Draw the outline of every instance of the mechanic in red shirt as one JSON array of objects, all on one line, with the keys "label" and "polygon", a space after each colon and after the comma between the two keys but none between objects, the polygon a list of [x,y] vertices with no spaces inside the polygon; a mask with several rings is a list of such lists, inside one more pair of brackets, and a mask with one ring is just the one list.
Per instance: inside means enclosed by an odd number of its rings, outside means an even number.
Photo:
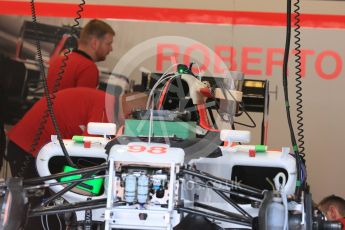
[{"label": "mechanic in red shirt", "polygon": [[328,221],[338,221],[343,224],[343,228],[341,229],[345,230],[345,200],[341,197],[334,195],[330,195],[321,200],[318,206],[318,207],[324,214]]},{"label": "mechanic in red shirt", "polygon": [[[57,92],[53,107],[54,112],[62,138],[65,139],[71,139],[73,135],[79,135],[86,134],[83,129],[90,122],[113,122],[114,118],[114,113],[115,97],[100,90],[83,87],[79,87],[61,90]],[[7,156],[13,176],[22,176],[25,178],[38,177],[35,165],[35,158],[42,146],[51,141],[51,135],[55,135],[55,131],[50,115],[43,129],[38,143],[33,150],[32,146],[35,136],[42,120],[42,116],[47,109],[47,105],[46,98],[44,97],[37,102],[13,128],[9,131],[8,136],[9,141],[7,149]]]},{"label": "mechanic in red shirt", "polygon": [[99,78],[99,72],[95,62],[104,61],[106,57],[112,50],[113,37],[115,36],[115,32],[109,25],[102,21],[94,19],[87,23],[85,27],[82,29],[78,43],[78,49],[72,51],[68,56],[62,77],[58,82],[57,88],[55,85],[61,71],[61,65],[65,55],[56,55],[51,58],[48,71],[47,82],[49,91],[51,94],[56,87],[56,91],[67,88],[78,87],[86,87],[95,88],[98,86]]}]

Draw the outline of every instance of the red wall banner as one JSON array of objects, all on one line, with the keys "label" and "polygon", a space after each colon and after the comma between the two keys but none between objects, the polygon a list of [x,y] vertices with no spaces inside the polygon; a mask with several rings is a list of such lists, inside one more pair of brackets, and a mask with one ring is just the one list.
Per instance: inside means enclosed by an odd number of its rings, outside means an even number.
[{"label": "red wall banner", "polygon": [[[274,26],[284,26],[286,19],[285,13],[267,12],[234,11],[216,10],[191,9],[175,8],[164,8],[152,7],[104,5],[86,4],[81,15],[85,18],[109,18],[123,20],[133,20],[156,21],[169,22],[188,23],[222,24],[241,25]],[[309,14],[301,14],[301,26],[308,28],[332,28],[345,29],[345,15],[331,15]],[[78,4],[62,3],[51,3],[37,2],[35,6],[37,16],[66,17],[75,17],[78,9]],[[29,1],[0,1],[0,14],[15,15],[31,15],[31,5]]]}]

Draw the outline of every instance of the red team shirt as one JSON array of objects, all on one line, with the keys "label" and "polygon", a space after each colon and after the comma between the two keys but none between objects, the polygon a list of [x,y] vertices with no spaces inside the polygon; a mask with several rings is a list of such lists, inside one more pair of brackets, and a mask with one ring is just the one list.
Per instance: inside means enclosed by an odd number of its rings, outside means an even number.
[{"label": "red team shirt", "polygon": [[[58,90],[69,88],[78,87],[85,87],[96,88],[98,84],[99,80],[99,73],[98,69],[96,65],[90,57],[84,52],[77,50],[70,53],[66,62],[66,66],[64,69],[64,73],[60,81]],[[49,92],[52,92],[55,83],[57,78],[58,78],[58,74],[61,70],[61,66],[62,60],[66,57],[62,56],[56,56],[51,58],[48,71],[47,81]]]},{"label": "red team shirt", "polygon": [[342,229],[345,230],[345,217],[342,218],[337,220],[338,221],[342,223],[343,227]]},{"label": "red team shirt", "polygon": [[[113,115],[114,97],[100,90],[82,87],[77,88],[72,88],[63,90],[56,93],[56,97],[53,108],[62,138],[67,139],[71,139],[75,135],[81,135],[84,133],[80,126],[84,126],[87,127],[88,122],[108,122],[113,120]],[[45,110],[47,109],[46,98],[41,98],[10,131],[8,135],[9,139],[25,151],[29,153],[35,136]],[[42,146],[50,141],[55,132],[51,119],[49,117],[35,151],[31,154],[35,157]],[[109,116],[108,120],[107,112]]]}]

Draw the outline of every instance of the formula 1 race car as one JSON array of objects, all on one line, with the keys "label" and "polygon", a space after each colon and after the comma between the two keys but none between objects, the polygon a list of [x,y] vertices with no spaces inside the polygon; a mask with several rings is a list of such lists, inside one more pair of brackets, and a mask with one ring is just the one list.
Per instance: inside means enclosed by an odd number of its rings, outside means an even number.
[{"label": "formula 1 race car", "polygon": [[[92,123],[88,126],[89,133],[102,137],[88,137],[76,136],[71,140],[62,140],[70,158],[79,168],[69,167],[58,141],[54,138],[40,150],[36,160],[37,171],[41,177],[32,179],[10,178],[1,182],[2,195],[1,229],[20,229],[25,223],[25,219],[37,216],[56,215],[64,216],[66,228],[103,229],[245,229],[341,229],[341,223],[326,221],[320,212],[312,206],[312,197],[304,188],[301,192],[298,182],[305,182],[305,167],[297,167],[295,155],[290,154],[289,148],[283,148],[278,151],[269,151],[265,145],[243,145],[250,142],[250,132],[217,128],[223,126],[216,123],[231,123],[236,112],[241,105],[242,95],[234,86],[224,87],[226,79],[217,79],[222,85],[208,84],[192,74],[191,69],[180,67],[181,71],[163,75],[153,81],[148,97],[147,109],[132,111],[132,116],[125,121],[123,134],[115,136],[116,128],[114,124]],[[52,194],[43,198],[39,207],[33,207],[28,201],[28,197],[43,196],[41,191],[49,188]],[[219,112],[218,120],[213,115],[213,111],[228,111],[227,119]],[[224,99],[228,108],[220,108]]]}]

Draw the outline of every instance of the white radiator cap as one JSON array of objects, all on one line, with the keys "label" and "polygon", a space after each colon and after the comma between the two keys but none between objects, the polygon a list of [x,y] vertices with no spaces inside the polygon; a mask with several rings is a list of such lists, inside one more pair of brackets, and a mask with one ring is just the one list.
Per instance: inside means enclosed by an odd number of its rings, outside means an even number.
[{"label": "white radiator cap", "polygon": [[249,143],[251,139],[251,135],[250,131],[230,130],[221,130],[220,135],[221,142],[222,141],[234,142]]},{"label": "white radiator cap", "polygon": [[87,128],[87,130],[88,134],[97,135],[115,135],[116,133],[116,124],[114,123],[105,123],[93,122],[89,122]]}]

